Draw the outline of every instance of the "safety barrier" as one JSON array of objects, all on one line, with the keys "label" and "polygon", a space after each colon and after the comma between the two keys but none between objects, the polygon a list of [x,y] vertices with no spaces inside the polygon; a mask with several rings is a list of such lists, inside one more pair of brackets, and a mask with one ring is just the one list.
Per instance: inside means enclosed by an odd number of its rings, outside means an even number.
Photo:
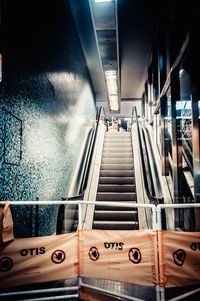
[{"label": "safety barrier", "polygon": [[[154,230],[130,230],[126,231],[94,230],[82,229],[82,204],[94,204],[93,202],[79,201],[70,202],[56,201],[52,204],[78,204],[79,210],[79,231],[73,233],[40,237],[26,238],[16,239],[4,247],[0,252],[0,287],[4,288],[16,286],[27,284],[79,277],[94,277],[140,285],[149,286],[156,286],[157,290],[157,300],[164,300],[164,292],[163,288],[168,287],[186,286],[200,283],[200,232],[181,232],[160,230],[161,226],[161,209],[168,207],[168,205],[160,205],[156,206],[152,204],[119,203],[119,206],[135,207],[144,207],[151,208]],[[191,207],[200,207],[200,204],[175,204],[169,207],[178,208]],[[29,205],[36,202],[12,202],[11,205],[25,204]],[[105,202],[105,205],[116,206],[116,202]],[[132,300],[136,300],[134,297],[126,296],[126,299]],[[41,205],[51,203],[40,201]],[[96,202],[95,205],[101,204],[104,202]],[[84,287],[84,283],[80,282],[81,286]]]}]

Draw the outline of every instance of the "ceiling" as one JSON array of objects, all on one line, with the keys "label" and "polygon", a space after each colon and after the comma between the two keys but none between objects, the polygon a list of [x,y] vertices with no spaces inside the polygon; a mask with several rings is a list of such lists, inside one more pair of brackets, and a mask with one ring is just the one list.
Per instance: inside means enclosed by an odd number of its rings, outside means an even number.
[{"label": "ceiling", "polygon": [[146,78],[146,73],[153,42],[154,42],[158,23],[158,16],[157,14],[158,8],[155,0],[118,0],[118,23],[119,45],[121,80],[121,99],[141,98],[144,89],[144,85]]},{"label": "ceiling", "polygon": [[[149,62],[152,46],[156,35],[158,23],[158,0],[112,0],[118,2],[118,9],[117,14],[118,24],[117,28],[118,42],[117,46],[119,51],[118,59],[120,78],[121,96],[121,100],[137,100],[141,98],[144,90],[144,84],[146,79],[148,63]],[[98,44],[98,28],[95,28],[94,16],[92,12],[92,7],[94,0],[78,0],[80,1],[69,0],[76,25],[87,63],[95,91],[97,101],[101,101],[106,100],[107,96],[101,56]],[[98,22],[102,22],[105,29],[111,26],[109,14],[102,13],[99,8],[99,15],[102,19]]]}]

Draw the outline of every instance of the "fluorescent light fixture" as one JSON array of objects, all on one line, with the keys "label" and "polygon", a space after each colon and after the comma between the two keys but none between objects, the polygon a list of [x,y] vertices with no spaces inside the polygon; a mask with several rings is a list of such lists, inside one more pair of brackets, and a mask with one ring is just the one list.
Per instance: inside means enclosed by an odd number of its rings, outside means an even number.
[{"label": "fluorescent light fixture", "polygon": [[96,0],[93,2],[111,2],[113,0]]},{"label": "fluorescent light fixture", "polygon": [[184,73],[184,69],[182,67],[179,71],[179,77],[181,77]]},{"label": "fluorescent light fixture", "polygon": [[110,108],[112,110],[116,110],[116,112],[119,108],[118,99],[118,95],[117,78],[117,72],[114,70],[110,70],[105,72],[106,84],[107,85],[108,97]]}]

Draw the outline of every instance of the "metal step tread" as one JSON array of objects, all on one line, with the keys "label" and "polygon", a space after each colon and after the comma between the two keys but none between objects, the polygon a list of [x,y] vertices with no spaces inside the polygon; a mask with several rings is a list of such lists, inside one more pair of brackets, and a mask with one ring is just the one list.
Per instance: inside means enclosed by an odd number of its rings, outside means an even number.
[{"label": "metal step tread", "polygon": [[99,195],[104,195],[102,194],[111,195],[128,195],[133,194],[134,195],[137,193],[133,192],[98,192]]},{"label": "metal step tread", "polygon": [[[103,213],[107,214],[111,213],[109,214],[120,214],[118,213],[123,214],[132,214],[137,213],[137,210],[133,210],[129,211],[123,210],[119,211],[115,210],[98,210],[98,213],[102,213],[103,215]],[[96,213],[96,208],[95,211]]]},{"label": "metal step tread", "polygon": [[100,201],[111,201],[115,202],[122,201],[136,201],[136,193],[134,192],[117,192],[119,193],[111,192],[98,192],[97,195],[97,200]]},{"label": "metal step tread", "polygon": [[104,146],[103,148],[103,152],[115,152],[122,153],[120,152],[127,153],[132,152],[132,147],[125,147],[119,146],[121,147],[117,147],[109,146],[111,147],[107,146]]},{"label": "metal step tread", "polygon": [[133,158],[133,153],[131,152],[125,153],[127,152],[114,152],[116,153],[110,152],[103,152],[102,154],[102,158]]},{"label": "metal step tread", "polygon": [[104,147],[119,148],[123,148],[123,146],[126,148],[130,148],[132,147],[132,143],[130,142],[128,143],[120,140],[119,142],[109,142],[111,141],[107,142],[104,142]]},{"label": "metal step tread", "polygon": [[132,164],[133,166],[133,158],[102,158],[101,163],[102,164]]},{"label": "metal step tread", "polygon": [[132,176],[134,175],[134,171],[133,169],[131,170],[119,170],[115,169],[117,170],[100,170],[100,177],[126,177]]},{"label": "metal step tread", "polygon": [[104,193],[111,192],[117,192],[115,193],[122,192],[135,192],[136,190],[136,188],[134,184],[130,185],[132,184],[99,184],[98,187],[98,192],[106,192]]},{"label": "metal step tread", "polygon": [[93,223],[96,224],[103,224],[101,225],[114,224],[129,225],[134,225],[138,224],[138,221],[114,221],[110,220],[104,221],[98,221],[94,220]]},{"label": "metal step tread", "polygon": [[[116,205],[114,206],[98,205],[95,206],[95,212],[100,211],[104,211],[104,212],[108,211],[112,211],[113,210],[117,212],[120,212],[121,210],[129,212],[134,210],[132,209],[135,209],[134,204],[132,205],[134,206],[128,207],[117,206],[117,201],[116,203],[115,201]],[[134,201],[123,201],[123,203],[137,203]]]},{"label": "metal step tread", "polygon": [[126,211],[108,210],[95,210],[94,219],[94,220],[98,221],[99,220],[104,221],[102,220],[123,221],[137,221],[138,219],[138,214],[137,210]]},{"label": "metal step tread", "polygon": [[104,145],[108,143],[113,144],[113,143],[115,144],[119,144],[117,143],[121,144],[125,143],[126,144],[132,145],[132,141],[131,138],[105,138],[104,141]]},{"label": "metal step tread", "polygon": [[106,132],[105,135],[108,136],[131,136],[131,132]]},{"label": "metal step tread", "polygon": [[99,180],[99,184],[125,184],[123,185],[128,184],[133,184],[134,186],[135,182],[135,178],[133,176],[131,177],[120,177],[122,176],[116,177],[102,177],[100,176]]},{"label": "metal step tread", "polygon": [[101,164],[100,170],[114,170],[112,169],[117,170],[132,170],[134,169],[134,165],[132,164],[117,163],[109,164],[108,163],[106,164],[102,163],[104,164]]}]

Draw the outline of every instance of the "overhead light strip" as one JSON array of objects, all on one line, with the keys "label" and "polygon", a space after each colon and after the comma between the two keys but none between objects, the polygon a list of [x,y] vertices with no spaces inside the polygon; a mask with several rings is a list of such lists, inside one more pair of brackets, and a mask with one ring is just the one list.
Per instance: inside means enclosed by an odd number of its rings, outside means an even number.
[{"label": "overhead light strip", "polygon": [[117,72],[114,70],[108,70],[110,71],[105,71],[105,75],[107,88],[108,94],[108,98],[111,111],[113,110],[117,110],[116,111],[119,109],[118,99],[118,95],[117,78]]},{"label": "overhead light strip", "polygon": [[113,0],[96,0],[93,2],[111,2]]}]

